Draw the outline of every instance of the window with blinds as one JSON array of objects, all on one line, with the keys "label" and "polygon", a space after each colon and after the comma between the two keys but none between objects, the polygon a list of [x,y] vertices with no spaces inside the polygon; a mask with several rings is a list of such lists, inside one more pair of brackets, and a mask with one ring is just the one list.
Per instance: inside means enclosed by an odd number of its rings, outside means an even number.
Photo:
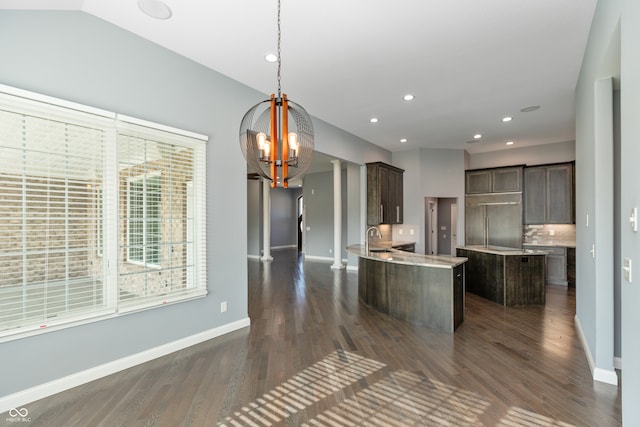
[{"label": "window with blinds", "polygon": [[118,128],[118,156],[120,229],[124,231],[121,236],[119,262],[119,291],[118,298],[122,307],[168,300],[192,293],[196,288],[195,257],[201,250],[197,245],[194,226],[200,222],[195,220],[197,200],[204,199],[195,195],[194,189],[203,188],[203,182],[198,182],[196,171],[203,171],[205,154],[190,138],[147,127],[139,121],[132,123],[122,120]]},{"label": "window with blinds", "polygon": [[0,337],[12,337],[22,333],[85,321],[116,313],[160,305],[206,294],[205,241],[205,137],[117,115],[0,85],[0,279]]}]

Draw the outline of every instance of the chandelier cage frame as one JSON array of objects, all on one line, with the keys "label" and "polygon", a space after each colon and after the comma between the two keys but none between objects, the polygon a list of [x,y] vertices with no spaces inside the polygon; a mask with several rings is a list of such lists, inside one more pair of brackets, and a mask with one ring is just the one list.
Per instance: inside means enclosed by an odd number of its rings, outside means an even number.
[{"label": "chandelier cage frame", "polygon": [[287,188],[290,181],[303,175],[310,166],[314,147],[314,134],[312,121],[310,116],[302,106],[288,99],[286,94],[281,94],[281,58],[280,49],[281,39],[280,16],[280,0],[278,0],[278,30],[277,71],[278,97],[271,93],[271,98],[254,105],[244,116],[241,122],[239,133],[240,147],[250,169],[271,182],[271,187],[281,186]]}]

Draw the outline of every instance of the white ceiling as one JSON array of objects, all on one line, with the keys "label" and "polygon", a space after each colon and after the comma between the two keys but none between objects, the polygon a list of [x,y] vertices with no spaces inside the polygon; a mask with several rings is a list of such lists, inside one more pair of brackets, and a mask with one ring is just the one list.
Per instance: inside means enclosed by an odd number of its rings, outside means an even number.
[{"label": "white ceiling", "polygon": [[[400,151],[421,147],[467,149],[470,153],[507,149],[506,142],[512,140],[515,147],[575,140],[574,111],[574,92],[592,18],[597,0],[302,0],[282,0],[282,90],[294,101],[304,106],[310,114],[391,151]],[[265,61],[265,54],[275,52],[277,44],[277,0],[165,0],[174,13],[170,20],[155,20],[143,14],[133,0],[0,0],[0,8],[82,10],[137,34],[267,94],[277,92],[276,65]],[[541,105],[538,111],[524,113],[519,110],[530,105]],[[480,143],[467,144],[477,132],[483,135]],[[415,95],[415,101],[405,102],[402,98],[407,92]],[[380,123],[370,124],[369,118],[380,117]],[[506,115],[514,119],[506,124],[500,120]]]}]

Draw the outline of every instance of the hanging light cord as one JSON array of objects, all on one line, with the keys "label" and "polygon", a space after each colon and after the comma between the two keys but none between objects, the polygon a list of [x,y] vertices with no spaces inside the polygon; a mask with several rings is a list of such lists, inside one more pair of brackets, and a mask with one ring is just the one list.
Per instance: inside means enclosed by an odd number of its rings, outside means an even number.
[{"label": "hanging light cord", "polygon": [[281,2],[282,1],[278,0],[277,19],[277,60],[278,64],[277,69],[278,96],[278,98],[281,98],[281,17],[280,19],[281,11]]}]

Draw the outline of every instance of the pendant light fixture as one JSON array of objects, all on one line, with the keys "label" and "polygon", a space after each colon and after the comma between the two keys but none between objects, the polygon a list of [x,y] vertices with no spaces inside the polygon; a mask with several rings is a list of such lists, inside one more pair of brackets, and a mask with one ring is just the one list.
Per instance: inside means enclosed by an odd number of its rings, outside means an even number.
[{"label": "pendant light fixture", "polygon": [[290,180],[301,176],[310,166],[314,143],[314,135],[312,122],[309,115],[302,106],[288,99],[286,94],[281,94],[281,11],[280,0],[278,0],[277,21],[277,97],[272,93],[270,99],[261,102],[252,107],[244,116],[240,125],[239,138],[242,151],[250,168],[264,178],[270,180],[273,188],[280,186],[287,188]]}]

